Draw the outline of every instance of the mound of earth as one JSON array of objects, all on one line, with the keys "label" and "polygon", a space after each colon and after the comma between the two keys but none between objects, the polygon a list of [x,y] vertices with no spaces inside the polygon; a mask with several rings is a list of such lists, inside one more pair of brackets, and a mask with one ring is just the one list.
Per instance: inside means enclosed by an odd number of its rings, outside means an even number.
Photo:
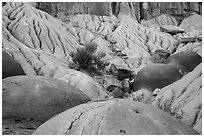
[{"label": "mound of earth", "polygon": [[34,135],[57,135],[55,134],[62,135],[128,135],[132,134],[136,135],[161,134],[171,134],[178,135],[185,134],[194,135],[198,133],[190,127],[186,125],[181,121],[174,118],[169,114],[153,106],[125,99],[115,99],[113,100],[101,101],[97,102],[93,102],[85,104],[80,105],[68,110],[61,113],[49,120],[40,126],[34,133]]}]

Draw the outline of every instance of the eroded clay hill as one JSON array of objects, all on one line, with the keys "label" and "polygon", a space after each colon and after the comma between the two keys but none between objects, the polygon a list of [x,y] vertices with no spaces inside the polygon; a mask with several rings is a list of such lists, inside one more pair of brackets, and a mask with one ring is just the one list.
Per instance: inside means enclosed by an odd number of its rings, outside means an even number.
[{"label": "eroded clay hill", "polygon": [[[188,74],[183,74],[179,77],[180,81],[171,81],[174,83],[162,88],[157,93],[156,100],[165,102],[166,99],[159,100],[162,96],[175,97],[171,93],[172,89],[178,87],[183,84],[186,79],[192,81],[186,82],[183,90],[179,89],[173,92],[178,98],[171,99],[172,107],[179,111],[183,111],[187,115],[189,114],[188,107],[190,107],[191,113],[190,118],[187,116],[180,117],[185,123],[193,127],[201,134],[202,109],[196,109],[200,105],[202,100],[200,97],[202,84],[200,82],[202,72],[197,65],[201,63],[202,51],[202,16],[195,13],[185,19],[180,23],[172,16],[167,14],[163,14],[150,20],[140,22],[130,16],[130,13],[124,9],[116,16],[112,15],[108,16],[84,14],[73,15],[56,18],[47,13],[35,8],[28,4],[24,3],[7,3],[2,9],[2,48],[6,55],[11,57],[10,61],[5,58],[2,70],[8,70],[3,72],[3,78],[9,77],[21,74],[34,77],[39,75],[43,77],[60,80],[65,82],[81,91],[92,100],[106,99],[109,93],[107,90],[114,86],[118,88],[112,93],[122,92],[121,81],[109,74],[105,75],[98,79],[76,70],[71,69],[72,58],[69,54],[78,48],[83,47],[88,43],[92,42],[98,44],[97,52],[103,52],[106,54],[105,58],[110,64],[105,70],[110,70],[112,65],[118,69],[115,75],[125,77],[126,73],[136,76],[141,69],[152,64],[164,62],[168,57],[181,52],[193,51],[200,60],[193,67]],[[180,107],[178,102],[185,101],[190,94],[195,92],[195,96],[191,96],[191,102]],[[7,65],[15,62],[18,66],[19,71],[13,71],[12,65]],[[180,76],[180,66],[178,66],[178,73]]]}]

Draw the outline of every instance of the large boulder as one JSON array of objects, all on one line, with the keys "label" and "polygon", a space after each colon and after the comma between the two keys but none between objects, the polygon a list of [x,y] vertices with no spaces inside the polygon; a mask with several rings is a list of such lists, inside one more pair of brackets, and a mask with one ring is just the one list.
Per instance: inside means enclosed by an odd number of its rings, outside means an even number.
[{"label": "large boulder", "polygon": [[163,64],[151,64],[153,65],[148,65],[140,70],[134,77],[133,90],[136,91],[142,89],[147,89],[152,92],[157,88],[161,88],[166,86],[180,79],[182,76],[177,68],[174,67],[169,65]]},{"label": "large boulder", "polygon": [[62,75],[56,76],[56,79],[58,79],[72,85],[73,86],[79,89],[84,93],[90,98],[93,100],[105,98],[107,95],[105,89],[96,81],[91,77],[79,71],[74,70],[70,69],[68,69],[66,74]]},{"label": "large boulder", "polygon": [[2,77],[3,79],[11,76],[25,75],[25,73],[20,64],[9,55],[6,51],[2,50]]},{"label": "large boulder", "polygon": [[162,25],[160,28],[162,32],[165,32],[173,35],[178,33],[182,33],[186,31],[185,30],[176,26],[170,25]]},{"label": "large boulder", "polygon": [[95,102],[92,102],[80,105],[68,110],[61,113],[49,120],[40,126],[34,133],[34,135],[151,135],[155,134],[160,135],[164,134],[171,135],[169,134],[180,135],[194,135],[199,134],[190,127],[186,125],[182,122],[173,117],[169,114],[151,105],[149,105],[126,99],[113,99],[111,100]]},{"label": "large boulder", "polygon": [[141,20],[141,24],[147,27],[151,27],[154,28],[159,29],[160,26],[165,25],[171,25],[176,26],[178,25],[178,21],[172,16],[168,14],[162,14],[156,17],[153,17],[152,19],[145,21],[146,20]]},{"label": "large boulder", "polygon": [[176,53],[172,55],[168,58],[166,59],[165,64],[168,64],[173,66],[174,67],[178,68],[181,73],[181,74],[185,75],[187,73],[191,71],[198,65],[202,62],[202,57],[198,54],[195,52],[191,50],[187,51],[185,51],[177,53]]},{"label": "large boulder", "polygon": [[182,28],[187,32],[189,32],[193,30],[198,30],[202,31],[202,16],[196,13],[195,13],[190,16],[182,20],[181,25],[180,23],[179,27]]},{"label": "large boulder", "polygon": [[3,80],[2,107],[2,115],[3,119],[10,118],[18,118],[16,119],[25,118],[31,118],[37,121],[44,122],[53,116],[63,111],[80,104],[90,101],[90,98],[86,96],[83,92],[64,82],[57,80],[50,79],[42,76],[26,77],[28,76],[16,76],[14,77],[10,77]]}]

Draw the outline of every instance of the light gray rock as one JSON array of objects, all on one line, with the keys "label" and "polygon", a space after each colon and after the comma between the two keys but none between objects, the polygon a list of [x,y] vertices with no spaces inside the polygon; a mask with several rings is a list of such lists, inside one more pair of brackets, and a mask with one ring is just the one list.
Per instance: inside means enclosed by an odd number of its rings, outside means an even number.
[{"label": "light gray rock", "polygon": [[198,134],[196,131],[179,120],[174,118],[169,114],[157,108],[147,104],[141,103],[127,99],[114,99],[110,100],[94,102],[83,104],[68,110],[54,117],[43,124],[34,132],[34,135],[52,135],[56,134],[61,135],[140,135],[144,135],[150,134],[148,135],[159,134],[168,135],[172,134],[183,135],[187,134],[188,135],[192,134],[193,135]]}]

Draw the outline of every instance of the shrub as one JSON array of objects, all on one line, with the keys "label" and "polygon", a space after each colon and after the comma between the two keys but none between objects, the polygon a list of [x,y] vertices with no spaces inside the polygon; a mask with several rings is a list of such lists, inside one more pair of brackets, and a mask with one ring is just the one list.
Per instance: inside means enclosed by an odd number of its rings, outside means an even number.
[{"label": "shrub", "polygon": [[80,70],[83,70],[89,73],[90,74],[95,74],[100,75],[103,70],[104,72],[105,67],[109,64],[105,61],[101,59],[105,57],[105,53],[104,52],[98,53],[96,55],[97,45],[94,43],[89,43],[85,45],[84,44],[84,48],[78,48],[76,52],[71,52],[70,56],[72,57],[73,62],[76,66],[75,67]]}]

